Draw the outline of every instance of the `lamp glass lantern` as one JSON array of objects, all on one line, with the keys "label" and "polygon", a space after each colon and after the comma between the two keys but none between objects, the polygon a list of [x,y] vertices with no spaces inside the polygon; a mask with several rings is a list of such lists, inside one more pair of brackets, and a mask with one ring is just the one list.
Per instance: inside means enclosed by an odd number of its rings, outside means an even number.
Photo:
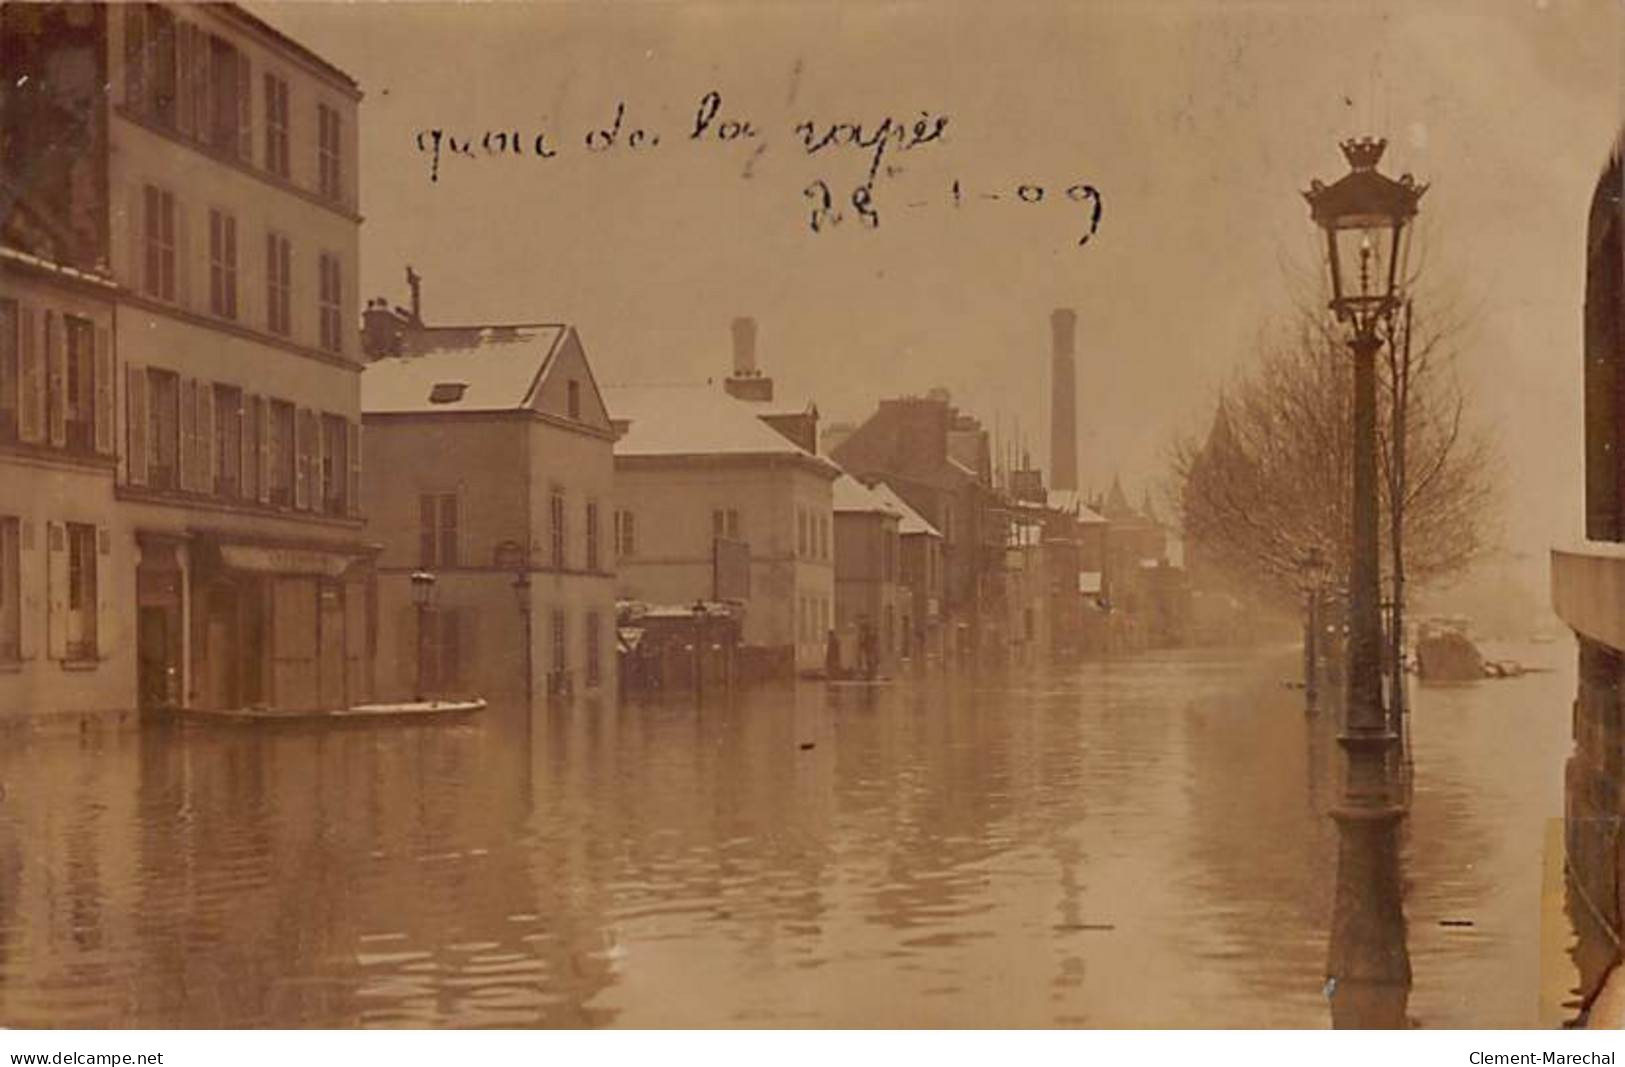
[{"label": "lamp glass lantern", "polygon": [[1376,171],[1387,141],[1367,138],[1344,141],[1340,146],[1352,171],[1329,186],[1315,180],[1306,195],[1314,222],[1324,230],[1331,291],[1330,307],[1339,321],[1353,324],[1359,334],[1368,333],[1398,302],[1406,280],[1410,234],[1418,203],[1426,188],[1407,174],[1396,180]]},{"label": "lamp glass lantern", "polygon": [[410,577],[412,600],[417,607],[424,608],[428,607],[432,601],[437,576],[429,572],[420,570],[412,573]]},{"label": "lamp glass lantern", "polygon": [[524,615],[528,615],[531,609],[531,598],[532,584],[528,572],[522,571],[517,574],[512,583],[516,606],[519,612]]}]

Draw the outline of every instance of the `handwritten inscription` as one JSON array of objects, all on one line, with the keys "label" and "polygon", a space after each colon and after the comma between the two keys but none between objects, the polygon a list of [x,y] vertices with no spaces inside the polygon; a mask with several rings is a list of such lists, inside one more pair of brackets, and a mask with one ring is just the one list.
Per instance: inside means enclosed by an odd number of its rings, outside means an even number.
[{"label": "handwritten inscription", "polygon": [[[861,228],[873,230],[881,227],[880,186],[900,174],[902,161],[912,154],[948,143],[951,120],[947,114],[921,110],[907,117],[888,115],[857,121],[798,120],[787,133],[803,158],[856,159],[865,167],[860,182],[838,194],[828,178],[819,176],[803,188],[808,229],[815,234],[825,233],[854,218]],[[438,185],[444,165],[450,160],[525,159],[546,163],[558,159],[575,142],[586,155],[646,155],[662,147],[661,131],[636,119],[625,100],[618,101],[606,121],[570,138],[553,129],[492,129],[466,135],[442,128],[421,129],[414,134],[417,151],[427,158],[428,181]],[[946,203],[957,209],[970,199],[1056,207],[1072,211],[1078,222],[1077,246],[1086,245],[1100,230],[1104,208],[1101,190],[1084,179],[1059,186],[1021,181],[1001,190],[967,193],[956,179],[943,198],[909,200],[903,207],[915,209]],[[746,178],[769,145],[762,126],[751,116],[727,109],[722,93],[713,89],[702,96],[680,142],[695,145],[755,145],[743,171]]]}]

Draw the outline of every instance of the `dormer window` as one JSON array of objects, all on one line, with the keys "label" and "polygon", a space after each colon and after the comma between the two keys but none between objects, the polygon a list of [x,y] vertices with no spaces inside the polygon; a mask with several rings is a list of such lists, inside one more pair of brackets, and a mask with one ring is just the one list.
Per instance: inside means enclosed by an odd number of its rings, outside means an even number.
[{"label": "dormer window", "polygon": [[432,386],[429,396],[429,402],[435,404],[445,404],[459,402],[463,397],[467,388],[467,382],[439,382]]}]

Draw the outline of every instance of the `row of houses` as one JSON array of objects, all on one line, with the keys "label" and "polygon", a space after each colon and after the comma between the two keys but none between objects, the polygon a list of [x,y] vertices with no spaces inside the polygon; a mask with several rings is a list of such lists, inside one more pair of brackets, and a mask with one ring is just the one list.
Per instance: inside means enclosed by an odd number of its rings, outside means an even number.
[{"label": "row of houses", "polygon": [[757,364],[755,322],[735,321],[730,372],[718,383],[600,385],[578,330],[563,323],[437,324],[424,320],[421,279],[408,269],[409,303],[358,302],[357,84],[347,75],[240,7],[131,4],[0,7],[0,49],[10,86],[0,106],[0,631],[0,710],[81,712],[148,707],[306,709],[433,695],[616,695],[623,666],[660,629],[690,650],[699,681],[704,651],[727,641],[726,676],[893,672],[902,662],[1073,653],[1159,641],[1136,602],[1176,603],[1147,576],[1170,567],[1162,528],[1115,492],[1092,508],[1073,490],[1047,491],[1038,470],[996,471],[986,429],[942,392],[884,400],[863,425],[822,435],[816,402],[782,396]]}]

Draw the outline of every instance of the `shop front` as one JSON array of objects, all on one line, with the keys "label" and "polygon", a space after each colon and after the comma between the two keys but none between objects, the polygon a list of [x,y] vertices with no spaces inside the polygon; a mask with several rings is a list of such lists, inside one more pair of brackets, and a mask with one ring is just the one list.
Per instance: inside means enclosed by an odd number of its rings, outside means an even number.
[{"label": "shop front", "polygon": [[199,535],[191,542],[190,645],[192,650],[190,706],[202,709],[262,708],[308,710],[344,708],[371,699],[372,554],[358,547],[270,544]]}]

